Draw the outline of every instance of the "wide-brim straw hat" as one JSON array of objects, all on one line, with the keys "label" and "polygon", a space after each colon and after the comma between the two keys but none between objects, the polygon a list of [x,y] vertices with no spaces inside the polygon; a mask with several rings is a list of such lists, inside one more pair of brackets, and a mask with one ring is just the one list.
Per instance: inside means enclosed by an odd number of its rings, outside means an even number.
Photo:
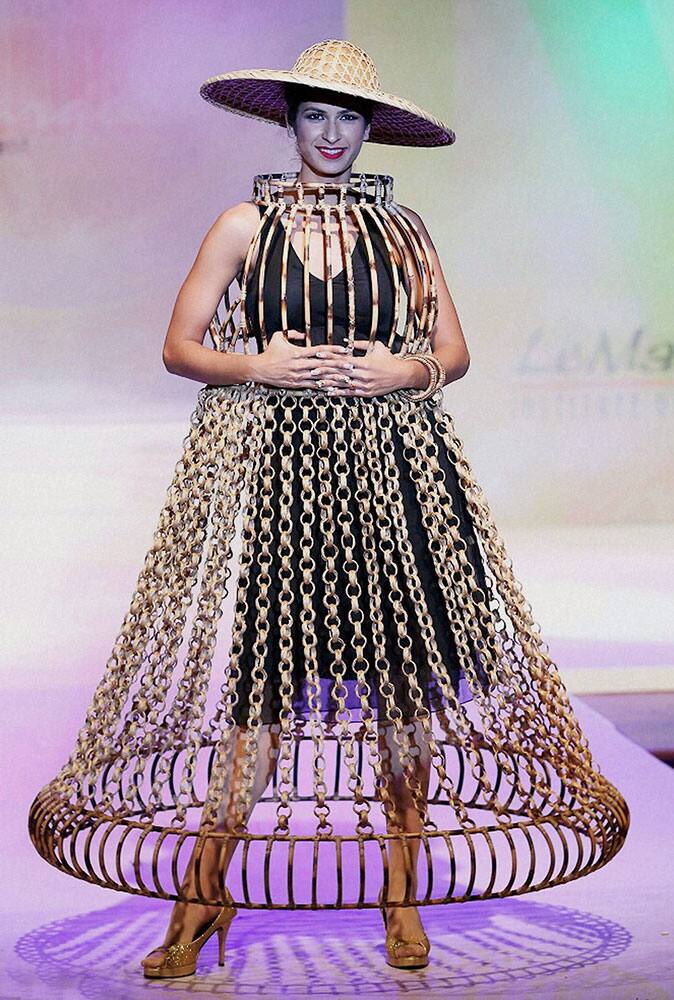
[{"label": "wide-brim straw hat", "polygon": [[361,98],[372,102],[372,117],[368,141],[383,144],[430,147],[448,145],[455,141],[455,134],[446,124],[408,100],[381,90],[377,71],[372,60],[363,49],[345,40],[329,39],[314,44],[301,53],[290,70],[256,69],[234,71],[209,78],[200,87],[200,95],[211,103],[243,116],[260,119],[286,127],[286,100],[283,85],[290,83]]}]

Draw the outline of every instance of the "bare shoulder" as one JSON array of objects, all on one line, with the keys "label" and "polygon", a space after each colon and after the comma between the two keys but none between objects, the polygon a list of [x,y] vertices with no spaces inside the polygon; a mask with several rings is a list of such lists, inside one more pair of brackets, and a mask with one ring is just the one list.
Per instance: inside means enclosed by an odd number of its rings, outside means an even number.
[{"label": "bare shoulder", "polygon": [[406,206],[398,202],[398,206],[405,214],[417,227],[421,233],[428,241],[432,246],[432,241],[427,229],[421,217],[418,213],[407,206]]},{"label": "bare shoulder", "polygon": [[198,271],[212,275],[214,280],[224,275],[231,282],[243,264],[256,231],[259,220],[259,213],[256,205],[252,201],[236,203],[220,213],[210,227],[203,239],[194,265]]},{"label": "bare shoulder", "polygon": [[259,212],[255,203],[251,201],[245,201],[236,204],[223,211],[214,221],[208,235],[217,243],[225,243],[231,246],[233,241],[237,247],[247,248],[254,236],[259,222]]},{"label": "bare shoulder", "polygon": [[413,210],[408,206],[398,203],[398,207],[411,217],[416,221],[421,221],[421,218],[418,213]]}]

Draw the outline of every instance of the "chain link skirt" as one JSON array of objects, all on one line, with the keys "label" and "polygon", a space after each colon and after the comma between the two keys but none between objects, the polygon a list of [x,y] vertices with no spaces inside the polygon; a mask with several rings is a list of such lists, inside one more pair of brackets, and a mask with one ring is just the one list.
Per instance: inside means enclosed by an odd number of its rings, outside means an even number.
[{"label": "chain link skirt", "polygon": [[[630,821],[626,802],[595,764],[575,715],[444,405],[442,392],[418,403],[401,391],[370,399],[247,384],[203,388],[127,615],[70,757],[57,776],[37,794],[28,822],[35,847],[49,862],[77,877],[128,892],[214,902],[213,890],[185,886],[186,861],[215,846],[237,906],[274,908],[375,906],[377,881],[387,880],[387,843],[423,845],[419,905],[514,894],[577,878],[606,863],[622,847]],[[264,795],[256,789],[260,752],[269,733],[275,736],[274,766]],[[411,833],[395,821],[401,790],[417,810],[419,827]],[[243,747],[235,784],[232,777],[234,747]],[[427,792],[419,776],[422,757],[431,776]]]},{"label": "chain link skirt", "polygon": [[[420,710],[434,711],[443,706],[442,690],[428,662],[428,645],[434,642],[459,701],[472,699],[456,645],[451,603],[444,597],[442,579],[434,564],[432,529],[415,484],[415,445],[405,441],[405,428],[380,409],[364,415],[356,397],[343,397],[341,415],[327,414],[335,406],[329,399],[322,420],[311,397],[286,395],[278,401],[263,447],[262,488],[246,531],[248,575],[240,581],[246,604],[243,630],[237,652],[241,679],[233,715],[240,724],[248,722],[257,655],[265,675],[261,716],[263,723],[278,721],[282,708],[280,665],[285,641],[293,693],[293,714],[310,716],[310,693],[306,665],[311,660],[320,684],[320,714],[333,718],[340,707],[330,689],[338,673],[347,691],[343,698],[354,719],[363,717],[357,672],[368,686],[366,710],[376,719],[388,716],[387,690],[404,717],[416,717]],[[478,543],[459,478],[432,420],[428,430],[451,505],[442,528],[446,533],[453,524],[475,586],[487,595],[486,578]],[[489,685],[473,637],[468,638],[470,660],[482,686]],[[413,699],[408,675],[412,669],[418,682],[423,710]]]}]

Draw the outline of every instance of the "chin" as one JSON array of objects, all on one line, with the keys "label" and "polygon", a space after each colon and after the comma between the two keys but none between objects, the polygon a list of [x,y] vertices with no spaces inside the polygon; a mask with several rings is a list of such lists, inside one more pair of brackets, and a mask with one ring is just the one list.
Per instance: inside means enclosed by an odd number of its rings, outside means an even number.
[{"label": "chin", "polygon": [[346,170],[352,167],[353,161],[342,157],[339,160],[331,161],[324,158],[318,153],[318,159],[309,161],[312,169],[316,172],[328,175],[337,175],[341,174]]}]

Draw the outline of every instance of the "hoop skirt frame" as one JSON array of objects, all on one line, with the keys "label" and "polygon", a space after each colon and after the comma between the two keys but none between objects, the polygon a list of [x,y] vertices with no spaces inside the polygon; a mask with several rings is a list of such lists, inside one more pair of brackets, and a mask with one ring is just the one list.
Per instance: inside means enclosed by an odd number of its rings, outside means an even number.
[{"label": "hoop skirt frame", "polygon": [[[419,845],[419,888],[408,882],[404,904],[429,905],[524,893],[576,879],[606,864],[622,848],[629,826],[628,804],[597,767],[466,456],[441,392],[419,402],[400,390],[376,397],[345,396],[249,384],[203,387],[131,603],[71,755],[57,776],[38,792],[29,811],[29,830],[34,846],[48,862],[75,877],[128,893],[217,904],[204,881],[199,859],[216,849],[236,907],[277,909],[378,907],[378,889],[389,882],[388,845]],[[407,788],[419,816],[418,831],[391,830],[397,779]],[[260,747],[272,732],[277,746],[269,791],[254,795]],[[435,291],[430,284],[424,329],[414,328],[416,348],[427,348]],[[215,347],[233,349],[222,332],[233,327],[233,307],[226,298],[227,316],[214,332]],[[431,787],[424,795],[416,769],[422,750],[430,763]],[[244,750],[237,786],[232,785],[232,754],[240,739]],[[186,891],[183,877],[195,858],[195,891]],[[393,761],[382,752],[380,726],[386,726]],[[222,828],[225,802],[236,821]]]}]

